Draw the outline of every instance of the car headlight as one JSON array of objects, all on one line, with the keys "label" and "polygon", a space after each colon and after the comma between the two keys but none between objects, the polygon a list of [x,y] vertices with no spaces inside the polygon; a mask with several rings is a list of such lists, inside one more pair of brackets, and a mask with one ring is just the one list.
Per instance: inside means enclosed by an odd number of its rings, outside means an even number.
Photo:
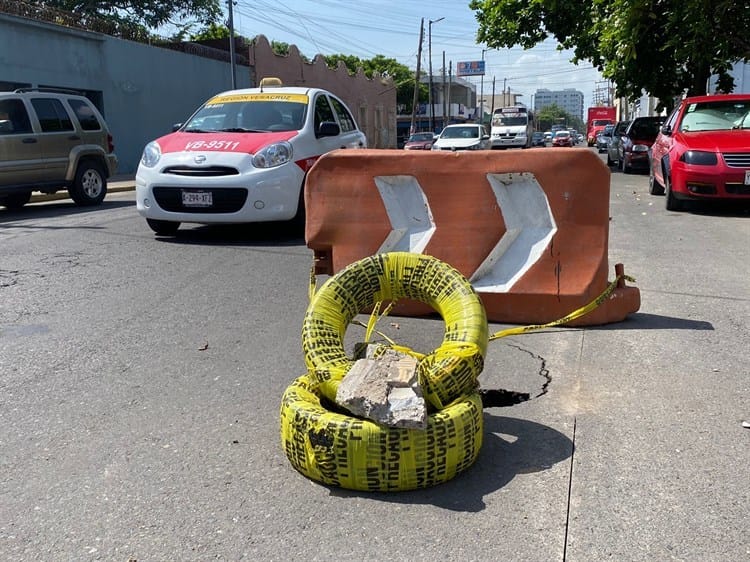
[{"label": "car headlight", "polygon": [[285,141],[269,144],[255,154],[252,161],[255,168],[270,168],[282,165],[292,160],[293,152],[291,144]]},{"label": "car headlight", "polygon": [[717,165],[717,158],[716,153],[702,151],[688,150],[680,158],[680,160],[687,164],[700,165]]},{"label": "car headlight", "polygon": [[152,141],[147,144],[144,149],[141,160],[141,164],[149,168],[153,168],[157,164],[160,159],[161,155],[161,150],[160,146],[156,141]]}]

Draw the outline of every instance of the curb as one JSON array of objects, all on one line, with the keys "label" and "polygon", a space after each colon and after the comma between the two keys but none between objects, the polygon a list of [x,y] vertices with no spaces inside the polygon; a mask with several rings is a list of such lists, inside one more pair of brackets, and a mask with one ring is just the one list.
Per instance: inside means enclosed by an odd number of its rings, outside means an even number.
[{"label": "curb", "polygon": [[[53,194],[39,194],[33,195],[28,203],[44,202],[69,199],[71,198],[66,190],[61,191]],[[126,185],[122,185],[116,186],[108,185],[107,190],[107,194],[112,193],[134,191],[135,189],[135,184],[130,184]]]}]

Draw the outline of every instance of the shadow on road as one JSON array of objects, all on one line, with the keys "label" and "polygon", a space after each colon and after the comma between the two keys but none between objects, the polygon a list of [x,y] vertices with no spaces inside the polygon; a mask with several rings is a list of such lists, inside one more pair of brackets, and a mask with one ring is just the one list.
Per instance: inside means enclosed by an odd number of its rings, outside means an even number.
[{"label": "shadow on road", "polygon": [[625,320],[607,325],[586,327],[587,330],[643,330],[670,329],[693,330],[704,330],[713,331],[714,327],[710,322],[638,312],[629,315]]},{"label": "shadow on road", "polygon": [[224,225],[187,225],[179,229],[175,236],[155,236],[160,241],[176,244],[184,244],[214,246],[279,245],[305,245],[303,228],[290,223],[282,222],[267,222],[265,223],[255,223]]},{"label": "shadow on road", "polygon": [[98,211],[128,207],[135,207],[135,201],[109,200],[105,199],[100,205],[90,206],[79,206],[69,200],[63,200],[42,204],[29,204],[16,211],[10,211],[0,206],[0,224],[10,221],[31,219],[35,220],[44,218],[94,213]]},{"label": "shadow on road", "polygon": [[[402,504],[430,504],[453,511],[478,512],[485,508],[484,496],[500,489],[506,485],[517,475],[543,471],[570,457],[573,451],[573,442],[567,436],[547,426],[527,420],[493,415],[485,410],[483,445],[476,463],[469,469],[444,484],[421,490],[387,493],[372,493],[330,488],[331,495],[341,497],[365,497],[381,501]],[[568,473],[566,469],[562,485],[567,489]]]}]

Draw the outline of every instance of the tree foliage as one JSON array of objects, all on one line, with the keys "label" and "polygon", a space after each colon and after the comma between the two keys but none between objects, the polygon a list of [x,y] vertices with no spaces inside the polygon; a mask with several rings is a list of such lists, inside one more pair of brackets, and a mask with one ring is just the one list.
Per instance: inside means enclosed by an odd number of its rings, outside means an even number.
[{"label": "tree foliage", "polygon": [[664,106],[671,107],[675,98],[685,93],[689,95],[704,93],[710,76],[717,75],[719,90],[729,92],[735,87],[729,72],[733,62],[750,60],[750,22],[747,1],[725,0],[565,0],[471,0],[470,5],[479,23],[477,40],[492,48],[511,47],[517,44],[529,49],[550,36],[555,37],[560,49],[572,49],[574,54],[572,62],[589,61],[601,71],[603,76],[615,82],[616,94],[634,100],[641,96],[643,90],[657,97]]},{"label": "tree foliage", "polygon": [[[372,78],[377,71],[381,76],[392,78],[396,89],[397,104],[407,113],[411,112],[413,101],[415,75],[413,71],[393,58],[388,58],[383,55],[377,55],[371,59],[361,59],[353,55],[335,54],[333,55],[325,56],[326,64],[332,68],[336,68],[340,61],[344,63],[350,73],[355,74],[360,67],[368,78]],[[418,100],[425,103],[428,99],[428,86],[420,81]]]},{"label": "tree foliage", "polygon": [[184,25],[185,20],[194,20],[201,24],[206,25],[217,22],[221,18],[222,12],[220,0],[180,0],[164,1],[148,0],[144,1],[126,0],[118,0],[102,2],[94,2],[87,0],[54,0],[38,2],[38,4],[76,14],[83,20],[94,18],[104,19],[121,26],[138,26],[153,30],[170,23]]},{"label": "tree foliage", "polygon": [[549,130],[553,124],[561,123],[570,128],[574,128],[579,131],[583,130],[583,121],[578,117],[573,116],[567,112],[561,107],[553,103],[543,108],[536,113],[537,130]]}]

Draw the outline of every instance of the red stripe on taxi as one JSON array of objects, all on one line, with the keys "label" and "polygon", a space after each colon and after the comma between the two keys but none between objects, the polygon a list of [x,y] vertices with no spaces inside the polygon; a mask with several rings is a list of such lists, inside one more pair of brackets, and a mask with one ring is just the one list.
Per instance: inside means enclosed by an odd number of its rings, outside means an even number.
[{"label": "red stripe on taxi", "polygon": [[244,153],[253,154],[264,147],[274,142],[288,141],[297,135],[299,131],[280,131],[282,132],[242,133],[229,132],[199,133],[176,132],[157,139],[163,153],[186,152],[206,152],[211,151]]}]

